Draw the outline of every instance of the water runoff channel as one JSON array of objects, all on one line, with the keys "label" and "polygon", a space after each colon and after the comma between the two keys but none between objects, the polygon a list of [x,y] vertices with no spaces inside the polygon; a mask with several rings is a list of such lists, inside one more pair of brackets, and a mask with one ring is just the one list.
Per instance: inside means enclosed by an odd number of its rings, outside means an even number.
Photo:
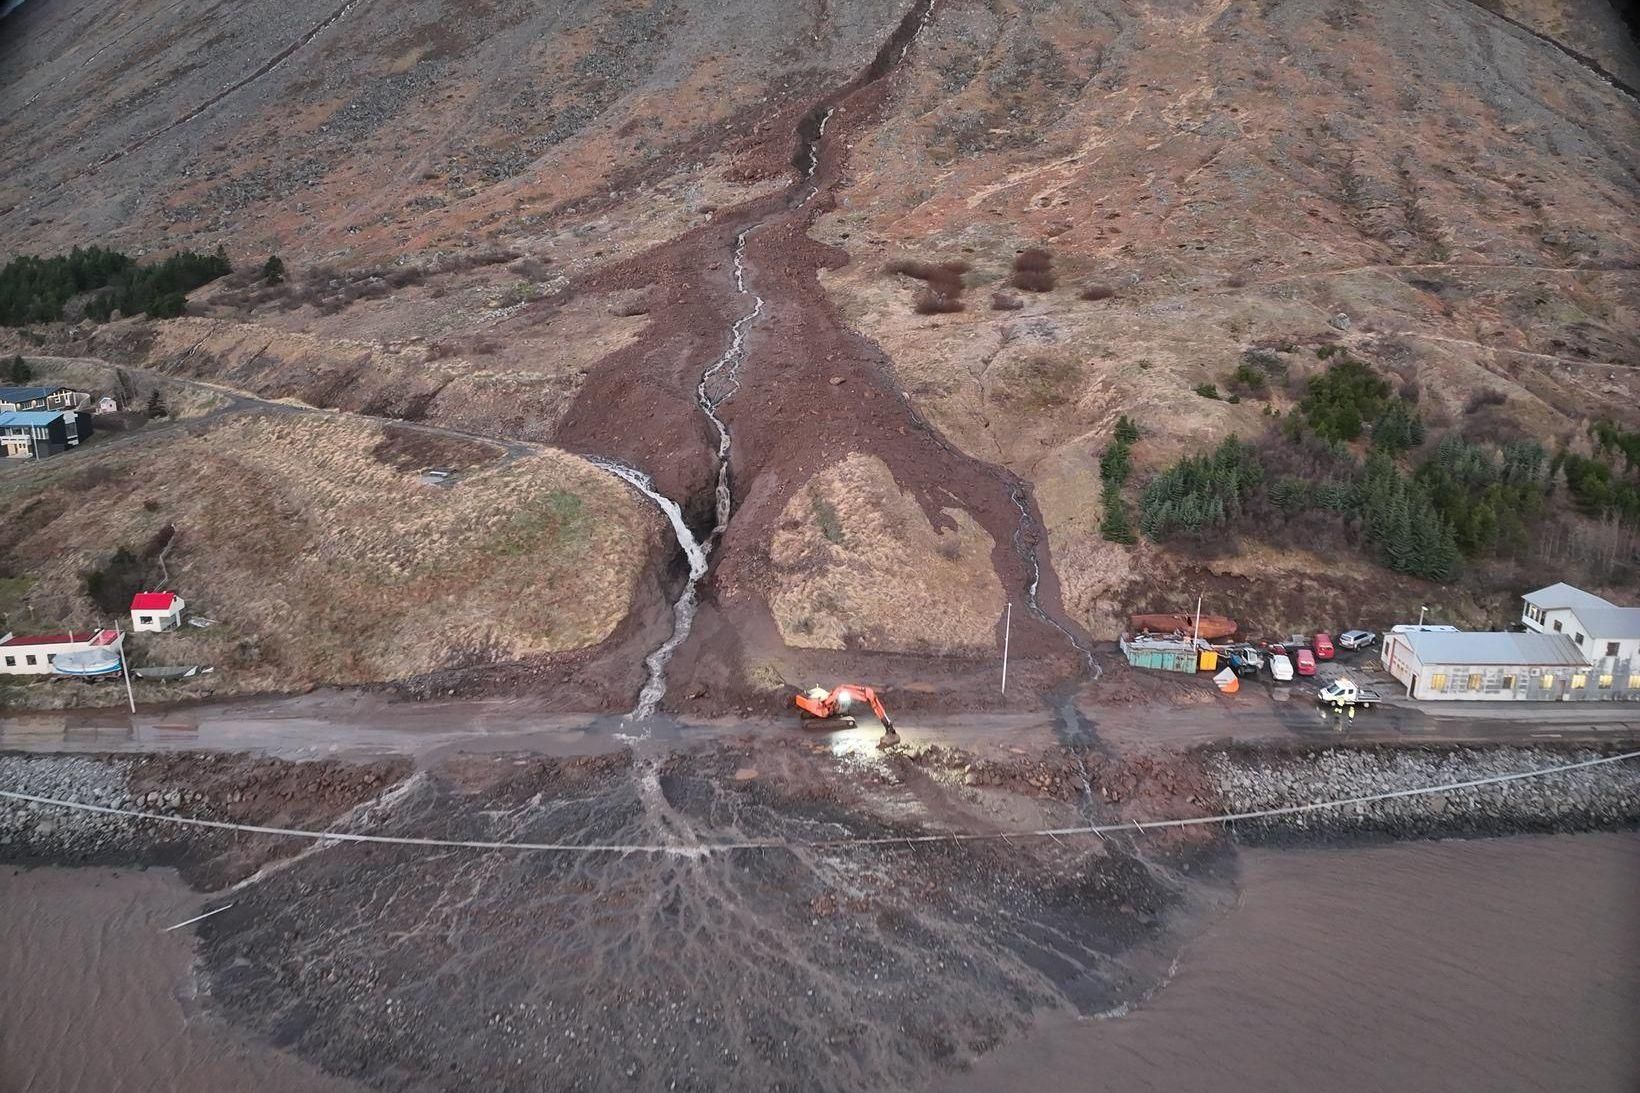
[{"label": "water runoff channel", "polygon": [[700,585],[710,569],[710,555],[726,529],[734,507],[729,475],[732,432],[718,411],[738,389],[749,327],[764,313],[765,300],[746,286],[745,254],[747,236],[760,225],[752,225],[736,235],[733,250],[733,281],[736,293],[751,300],[751,307],[731,324],[729,344],[725,352],[704,370],[696,388],[696,403],[716,429],[718,470],[715,484],[714,527],[702,538],[689,527],[679,503],[657,490],[649,473],[603,457],[589,457],[590,463],[622,479],[655,504],[667,518],[688,562],[688,575],[673,608],[672,633],[646,657],[647,679],[627,720],[638,724],[654,716],[667,688],[666,669],[674,653],[689,636],[698,609]]}]

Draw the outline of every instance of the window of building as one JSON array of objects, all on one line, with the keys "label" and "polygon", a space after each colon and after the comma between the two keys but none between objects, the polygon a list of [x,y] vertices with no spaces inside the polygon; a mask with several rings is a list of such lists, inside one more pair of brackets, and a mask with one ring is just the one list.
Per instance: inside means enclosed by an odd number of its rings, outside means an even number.
[{"label": "window of building", "polygon": [[1580,646],[1585,643],[1585,635],[1581,632],[1579,632],[1574,635],[1575,642]]},{"label": "window of building", "polygon": [[32,666],[37,664],[37,657],[34,655],[26,655],[26,664]]},{"label": "window of building", "polygon": [[1555,676],[1551,673],[1543,673],[1541,681],[1541,685],[1545,690],[1553,687],[1555,683]]},{"label": "window of building", "polygon": [[1515,690],[1516,684],[1516,677],[1513,675],[1504,675],[1501,680],[1501,689],[1505,691],[1511,691]]},{"label": "window of building", "polygon": [[1619,642],[1612,641],[1606,643],[1606,650],[1604,656],[1614,658],[1619,655]]},{"label": "window of building", "polygon": [[1527,605],[1525,614],[1527,618],[1541,625],[1544,622],[1545,616],[1544,610],[1538,605]]},{"label": "window of building", "polygon": [[1563,628],[1561,621],[1557,620],[1552,624],[1553,631],[1557,632],[1561,632]]},{"label": "window of building", "polygon": [[1472,673],[1468,676],[1467,689],[1470,691],[1481,691],[1483,684],[1483,676],[1479,673]]},{"label": "window of building", "polygon": [[1633,690],[1640,690],[1640,673],[1630,674],[1628,681],[1628,689]]},{"label": "window of building", "polygon": [[1444,673],[1435,673],[1430,678],[1430,687],[1432,691],[1439,692],[1445,692],[1447,681],[1447,675]]},{"label": "window of building", "polygon": [[5,665],[8,667],[16,667],[16,660],[15,656],[5,656]]},{"label": "window of building", "polygon": [[152,620],[152,616],[146,615],[139,616],[137,621],[142,624],[149,624]]},{"label": "window of building", "polygon": [[47,655],[47,664],[54,664],[55,658],[57,654],[53,653]]},{"label": "window of building", "polygon": [[1587,683],[1587,674],[1579,672],[1574,674],[1571,678],[1571,689],[1578,690],[1585,688]]},{"label": "window of building", "polygon": [[1613,686],[1614,678],[1612,674],[1601,674],[1598,678],[1598,685],[1600,689],[1609,689]]}]

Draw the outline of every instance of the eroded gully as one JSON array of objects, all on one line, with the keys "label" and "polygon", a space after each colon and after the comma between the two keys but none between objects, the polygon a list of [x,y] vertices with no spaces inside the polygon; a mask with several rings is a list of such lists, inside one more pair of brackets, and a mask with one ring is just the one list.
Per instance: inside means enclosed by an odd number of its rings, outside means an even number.
[{"label": "eroded gully", "polygon": [[[933,15],[934,0],[919,0],[862,75],[809,111],[796,128],[799,146],[792,162],[799,172],[789,191],[793,196],[735,234],[732,250],[732,287],[746,306],[729,327],[727,348],[703,370],[696,387],[695,404],[715,430],[717,465],[712,527],[702,535],[689,525],[682,505],[662,492],[647,471],[608,458],[589,456],[592,464],[622,479],[653,503],[667,519],[687,563],[687,574],[673,604],[671,634],[645,657],[646,679],[627,721],[641,725],[656,713],[668,687],[667,668],[674,654],[690,635],[699,609],[701,586],[711,569],[713,551],[721,541],[735,510],[730,470],[734,433],[720,411],[739,388],[749,331],[765,313],[768,302],[748,285],[747,240],[777,218],[796,213],[819,194],[826,128],[840,102],[855,90],[885,77],[902,63]],[[1053,702],[1066,734],[1076,734],[1081,720],[1074,707],[1075,684],[1099,673],[1089,647],[1073,625],[1041,602],[1040,591],[1043,575],[1041,532],[1026,485],[1010,472],[997,467],[992,471],[1020,514],[1011,541],[1025,571],[1024,606],[1030,615],[1059,633],[1074,650],[1081,668],[1076,681],[1055,690]],[[919,414],[902,391],[891,385],[908,415],[954,456],[961,456]]]}]

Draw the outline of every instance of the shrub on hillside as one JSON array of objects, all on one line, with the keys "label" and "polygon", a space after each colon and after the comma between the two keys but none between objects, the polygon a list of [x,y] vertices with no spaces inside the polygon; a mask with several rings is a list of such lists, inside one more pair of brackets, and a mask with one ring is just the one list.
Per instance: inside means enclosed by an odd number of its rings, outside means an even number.
[{"label": "shrub on hillside", "polygon": [[1016,256],[1010,283],[1015,287],[1024,291],[1039,292],[1050,292],[1057,285],[1057,278],[1052,268],[1053,260],[1051,252],[1041,248],[1027,248]]},{"label": "shrub on hillside", "polygon": [[1110,298],[1114,295],[1114,290],[1107,285],[1099,284],[1091,284],[1084,287],[1079,293],[1079,298],[1088,301],[1098,301]]}]

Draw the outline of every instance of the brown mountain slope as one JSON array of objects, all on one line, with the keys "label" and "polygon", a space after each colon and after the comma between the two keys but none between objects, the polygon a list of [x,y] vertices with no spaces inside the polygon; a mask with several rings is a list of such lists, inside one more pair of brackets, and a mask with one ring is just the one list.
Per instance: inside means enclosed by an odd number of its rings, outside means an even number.
[{"label": "brown mountain slope", "polygon": [[[1043,681],[1065,675],[1129,607],[1174,608],[1202,585],[1258,627],[1335,624],[1367,599],[1386,617],[1433,590],[1387,577],[1354,551],[1327,557],[1245,542],[1239,555],[1204,564],[1179,551],[1116,547],[1099,538],[1097,459],[1120,413],[1142,423],[1138,475],[1232,432],[1258,436],[1320,366],[1313,349],[1338,343],[1419,392],[1430,423],[1478,437],[1576,437],[1595,415],[1638,421],[1640,158],[1634,47],[1604,3],[1549,2],[1012,3],[713,5],[682,3],[355,3],[235,7],[231,26],[161,3],[28,4],[7,21],[0,92],[17,104],[0,127],[0,224],[14,253],[103,241],[136,251],[221,245],[250,265],[278,250],[293,278],[275,290],[244,274],[194,294],[191,318],[38,332],[48,345],[258,393],[622,458],[646,470],[708,530],[717,440],[695,388],[741,322],[745,350],[709,391],[733,433],[733,502],[696,632],[673,676],[732,692],[750,677],[864,671],[915,684],[986,653],[999,600],[1025,607],[1015,641]],[[1278,356],[1290,378],[1265,401],[1203,398],[1253,348]],[[925,286],[885,265],[961,261],[963,311],[926,315],[912,307]],[[1057,285],[1024,292],[1004,283],[1026,247],[1049,251]],[[1450,611],[1480,616],[1499,584],[1444,596]],[[907,653],[913,660],[860,662],[860,650]]]}]

